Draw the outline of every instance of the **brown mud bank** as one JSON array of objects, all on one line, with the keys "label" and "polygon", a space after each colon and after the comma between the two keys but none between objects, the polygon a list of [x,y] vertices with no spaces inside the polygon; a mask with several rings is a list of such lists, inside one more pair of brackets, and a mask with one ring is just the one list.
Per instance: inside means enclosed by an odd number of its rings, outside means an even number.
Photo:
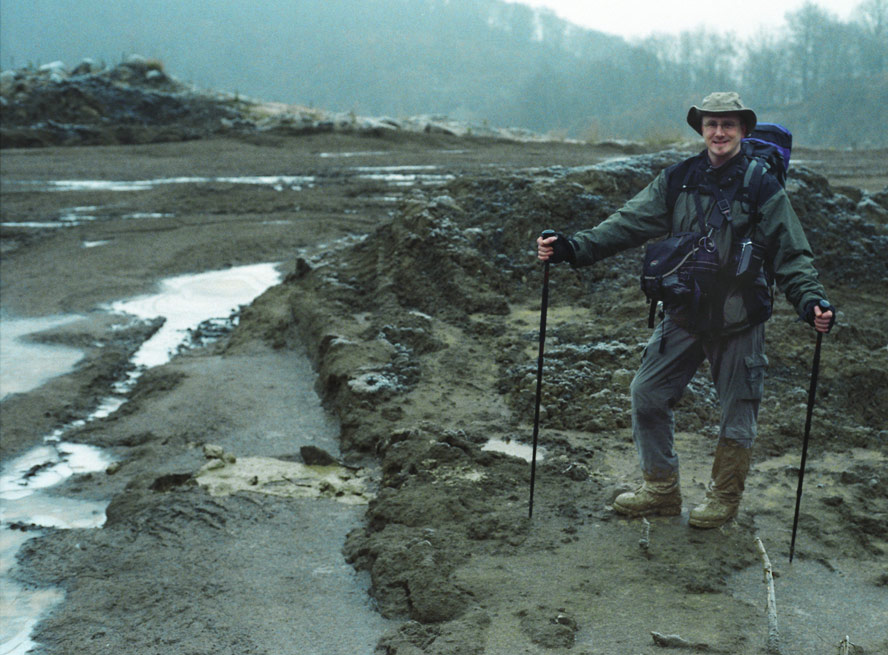
[{"label": "brown mud bank", "polygon": [[[825,179],[805,167],[797,169],[789,188],[819,256],[821,275],[840,307],[840,319],[824,350],[796,562],[786,564],[814,336],[783,302],[769,329],[769,377],[750,487],[739,518],[720,530],[696,531],[687,527],[687,507],[702,500],[716,438],[717,404],[705,370],[696,376],[677,410],[686,504],[681,518],[631,522],[614,516],[608,504],[637,477],[629,427],[628,383],[649,333],[636,281],[639,253],[628,253],[583,272],[559,267],[553,274],[543,397],[542,444],[534,519],[527,518],[529,466],[523,459],[486,448],[491,441],[528,444],[533,419],[540,276],[530,246],[541,228],[553,225],[569,231],[602,219],[672,157],[668,152],[589,168],[466,178],[403,204],[394,219],[351,248],[300,261],[281,289],[319,370],[321,395],[341,419],[343,448],[376,454],[383,468],[379,494],[369,505],[364,527],[351,533],[344,551],[357,568],[371,571],[373,595],[384,616],[411,619],[381,639],[380,653],[640,653],[654,650],[651,632],[679,634],[699,650],[740,654],[763,652],[767,631],[764,585],[750,596],[748,578],[761,582],[756,537],[765,543],[789,594],[781,595],[784,653],[826,653],[849,633],[863,653],[888,649],[885,628],[888,485],[888,387],[883,298],[886,270],[884,229],[860,219],[852,199],[832,191]],[[813,580],[822,580],[831,593],[860,599],[842,612],[820,603]]]},{"label": "brown mud bank", "polygon": [[[609,502],[638,478],[628,418],[628,385],[650,332],[637,276],[641,252],[629,252],[583,271],[553,267],[534,518],[527,517],[530,464],[490,443],[529,444],[533,420],[541,272],[533,257],[533,238],[547,226],[570,231],[599,222],[680,152],[628,156],[616,146],[506,142],[435,135],[265,136],[147,146],[4,151],[4,183],[69,179],[149,180],[199,175],[185,186],[149,185],[130,194],[96,189],[59,193],[4,186],[4,221],[56,220],[70,206],[91,206],[98,219],[64,230],[3,226],[3,306],[24,315],[79,311],[148,289],[165,275],[264,261],[281,261],[285,279],[242,310],[232,335],[144,374],[119,413],[68,434],[69,439],[108,448],[118,460],[109,473],[75,477],[57,493],[73,497],[111,499],[104,529],[52,531],[25,544],[16,576],[30,584],[62,586],[67,599],[34,633],[44,652],[304,652],[290,625],[294,615],[334,617],[334,635],[352,633],[317,578],[339,569],[334,557],[321,573],[300,569],[292,543],[304,539],[350,562],[349,575],[364,576],[379,616],[377,652],[398,655],[577,653],[587,655],[661,652],[650,633],[677,635],[700,650],[744,655],[764,652],[767,637],[766,596],[755,539],[760,536],[774,565],[784,654],[832,653],[846,635],[864,653],[886,650],[888,426],[885,192],[830,184],[830,169],[878,178],[885,172],[877,156],[864,171],[797,166],[787,187],[812,241],[824,282],[840,312],[838,325],[825,340],[795,561],[787,561],[814,335],[781,300],[768,329],[769,373],[747,496],[737,520],[716,531],[694,531],[687,526],[687,509],[703,498],[715,441],[716,403],[705,369],[694,378],[676,414],[686,506],[682,516],[645,523],[614,517]],[[53,392],[2,402],[3,422],[21,429],[4,458],[45,433],[44,427],[79,415],[100,392],[99,375],[82,368]],[[328,479],[306,481],[292,434],[306,419],[293,402],[294,390],[316,373],[318,394],[336,422],[340,467]],[[330,503],[375,491],[368,505],[354,504],[339,525],[355,525],[342,548],[323,506],[291,494],[309,483]],[[230,176],[263,176],[272,171],[313,182],[281,189],[234,183]],[[123,338],[101,372],[109,382],[123,374],[129,341]],[[29,419],[50,401],[55,408],[29,433]],[[237,491],[207,484],[207,472],[217,471]],[[345,636],[327,652],[350,652]],[[314,364],[314,373],[298,363],[304,351]]]}]

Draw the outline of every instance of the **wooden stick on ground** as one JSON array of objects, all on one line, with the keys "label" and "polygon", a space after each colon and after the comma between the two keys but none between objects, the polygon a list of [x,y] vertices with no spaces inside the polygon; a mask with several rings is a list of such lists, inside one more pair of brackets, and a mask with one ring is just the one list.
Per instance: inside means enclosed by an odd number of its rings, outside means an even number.
[{"label": "wooden stick on ground", "polygon": [[777,623],[776,601],[772,567],[764,546],[760,538],[756,537],[756,545],[761,557],[763,565],[764,579],[768,586],[768,596],[767,600],[768,616],[768,630],[767,653],[781,653],[779,633]]},{"label": "wooden stick on ground", "polygon": [[643,530],[642,537],[639,541],[639,545],[642,550],[647,551],[650,545],[650,522],[645,518],[643,518]]},{"label": "wooden stick on ground", "polygon": [[681,648],[699,651],[709,651],[710,647],[707,643],[693,642],[687,640],[676,634],[663,634],[652,630],[651,635],[655,645],[664,648]]}]

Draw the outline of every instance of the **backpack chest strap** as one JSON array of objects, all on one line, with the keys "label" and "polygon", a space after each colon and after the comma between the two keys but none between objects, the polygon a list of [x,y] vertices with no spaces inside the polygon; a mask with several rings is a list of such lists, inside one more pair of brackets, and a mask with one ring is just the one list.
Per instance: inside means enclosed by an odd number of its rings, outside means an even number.
[{"label": "backpack chest strap", "polygon": [[[725,223],[732,224],[731,202],[725,195],[721,187],[716,184],[697,185],[691,189],[697,216],[702,232],[707,233],[707,226],[714,231],[720,230]],[[713,204],[710,208],[708,218],[702,204],[701,195],[701,189],[713,196]],[[742,177],[740,184],[734,183],[730,184],[731,198],[735,196],[742,183]]]}]

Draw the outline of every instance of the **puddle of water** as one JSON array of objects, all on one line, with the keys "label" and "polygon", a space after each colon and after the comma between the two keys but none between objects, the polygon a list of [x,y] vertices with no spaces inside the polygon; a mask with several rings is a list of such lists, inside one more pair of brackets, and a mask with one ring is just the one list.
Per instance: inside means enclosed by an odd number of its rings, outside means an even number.
[{"label": "puddle of water", "polygon": [[[482,446],[482,450],[500,452],[523,459],[529,463],[533,458],[533,446],[513,441],[507,441],[496,439],[490,439]],[[544,457],[545,453],[544,449],[538,446],[537,451],[537,461],[541,461]]]},{"label": "puddle of water", "polygon": [[166,318],[166,322],[135,354],[132,361],[138,367],[148,367],[157,366],[167,362],[187,335],[189,330],[210,319],[227,317],[240,306],[251,302],[264,291],[280,281],[280,274],[276,269],[276,264],[268,263],[171,278],[162,281],[160,293],[114,303],[109,307],[113,312],[129,314],[144,319]]},{"label": "puddle of water", "polygon": [[[103,471],[114,460],[101,450],[87,445],[62,442],[65,431],[111,414],[126,401],[123,397],[112,396],[105,399],[89,417],[59,429],[45,438],[45,443],[4,465],[0,471],[0,537],[2,541],[2,561],[0,565],[0,608],[4,619],[0,634],[0,655],[23,654],[35,646],[29,637],[36,622],[64,596],[57,590],[26,590],[9,579],[8,573],[22,544],[39,532],[23,533],[12,528],[17,525],[64,529],[77,528],[97,528],[104,525],[107,502],[89,502],[51,495],[48,490],[74,475]],[[166,317],[165,325],[135,353],[133,360],[138,367],[127,383],[132,384],[146,367],[167,363],[190,330],[207,320],[228,316],[281,279],[275,264],[260,264],[194,275],[181,276],[162,281],[160,293],[113,304],[111,310],[147,319]],[[2,377],[5,396],[8,387],[20,391],[30,390],[50,378],[67,372],[83,355],[75,350],[67,363],[61,353],[68,349],[52,346],[40,346],[35,349],[20,337],[78,320],[79,315],[33,319],[3,319]],[[38,352],[45,355],[46,366],[35,366]],[[26,373],[31,373],[40,368],[40,375],[25,383]]]},{"label": "puddle of water", "polygon": [[381,173],[377,174],[364,174],[358,175],[361,179],[386,182],[394,186],[405,187],[412,186],[418,184],[426,186],[438,186],[443,185],[454,179],[454,176],[446,174],[438,175],[408,174],[398,173]]},{"label": "puddle of water", "polygon": [[[13,191],[20,187],[55,192],[78,192],[91,191],[132,192],[149,190],[161,185],[222,183],[267,186],[279,191],[300,191],[304,188],[314,188],[318,182],[317,176],[266,176],[216,177],[183,177],[125,181],[117,180],[66,180],[9,182],[3,184]],[[355,167],[351,168],[359,179],[385,182],[394,187],[429,186],[441,186],[455,179],[455,175],[430,173],[439,167],[431,165],[403,165],[401,166]],[[99,219],[95,212],[100,208],[95,206],[72,207],[61,214],[58,221],[11,221],[1,223],[2,227],[33,229],[54,229],[76,226]],[[170,214],[141,212],[124,215],[123,220],[156,219],[172,216]],[[344,153],[320,153],[320,157],[350,157],[387,154],[383,152],[368,151]],[[397,197],[382,197],[385,202],[398,201]],[[104,242],[92,242],[98,245]]]},{"label": "puddle of water", "polygon": [[50,379],[73,370],[74,366],[81,360],[83,353],[78,349],[66,346],[43,344],[30,341],[23,338],[28,335],[53,329],[83,318],[77,315],[67,315],[32,318],[20,318],[0,317],[0,400],[11,394],[27,392],[40,386]]},{"label": "puddle of water", "polygon": [[[18,181],[3,183],[12,191],[21,188],[60,192],[133,192],[149,190],[164,185],[200,184],[217,183],[269,186],[278,191],[290,190],[299,191],[306,187],[313,189],[318,182],[317,175],[270,175],[265,176],[213,177],[187,177],[159,178],[144,180],[74,180]],[[432,165],[402,165],[398,166],[358,167],[351,168],[359,178],[387,182],[395,186],[411,186],[415,184],[431,186],[444,184],[456,178],[451,174],[432,174],[439,167]],[[54,222],[6,222],[1,225],[10,227],[56,228],[65,225],[75,225],[87,220],[95,220],[97,207],[74,207],[61,216],[61,224]],[[367,152],[319,153],[322,158],[338,157],[343,158],[372,155],[384,155],[384,152],[368,151]],[[131,214],[124,218],[159,218],[167,215],[157,213]]]},{"label": "puddle of water", "polygon": [[117,192],[129,192],[149,190],[162,185],[222,183],[269,186],[281,190],[288,188],[299,190],[304,186],[313,186],[317,179],[313,176],[288,176],[275,175],[271,176],[211,177],[182,177],[124,181],[118,180],[65,180],[8,182],[9,186],[56,192],[108,191]]},{"label": "puddle of water", "polygon": [[105,469],[110,461],[99,449],[77,444],[60,443],[55,446],[41,446],[4,466],[0,472],[0,615],[3,619],[0,629],[0,655],[23,655],[37,645],[30,637],[35,626],[42,617],[64,598],[63,591],[56,589],[27,589],[10,579],[9,573],[15,563],[15,555],[26,541],[41,533],[33,527],[66,529],[77,528],[98,528],[104,524],[107,502],[91,502],[46,494],[41,492],[76,473],[98,472]]},{"label": "puddle of water", "polygon": [[[102,471],[113,461],[99,449],[87,445],[61,442],[57,443],[52,442],[34,448],[4,466],[0,475],[0,500],[4,501],[2,510],[5,521],[8,506],[6,501],[17,500],[30,496],[36,491],[49,488],[58,484],[73,475]],[[43,523],[36,523],[47,527],[51,527]],[[53,523],[52,527],[60,527]]]},{"label": "puddle of water", "polygon": [[380,156],[390,154],[384,151],[356,151],[354,152],[338,152],[334,153],[330,152],[325,152],[319,153],[319,157],[324,158],[348,158],[366,156]]},{"label": "puddle of water", "polygon": [[[24,655],[38,645],[29,637],[42,616],[65,597],[63,592],[57,589],[27,590],[7,578],[4,573],[0,578],[0,616],[2,616],[2,630],[0,630],[0,655]],[[7,544],[12,542],[8,537],[15,533],[5,529],[0,537],[5,563],[7,550],[13,553],[31,536],[20,533],[14,537],[18,540],[11,548]]]},{"label": "puddle of water", "polygon": [[[221,470],[205,470],[199,480],[214,493],[230,493],[234,489],[249,488],[255,491],[295,496],[323,496],[300,500],[306,524],[314,527],[300,534],[301,548],[294,550],[294,574],[303,579],[313,609],[291,627],[295,634],[304,634],[309,653],[337,655],[370,652],[388,624],[373,608],[367,593],[369,576],[355,572],[343,559],[340,547],[346,533],[360,523],[363,505],[370,496],[361,477],[338,467],[312,467],[266,458],[243,458]],[[22,544],[40,531],[23,532],[13,527],[98,528],[104,525],[106,503],[87,502],[52,495],[52,487],[73,474],[105,470],[112,460],[100,449],[60,441],[66,430],[114,412],[126,399],[114,396],[107,398],[90,417],[60,429],[46,438],[47,443],[6,464],[0,472],[0,545],[3,565],[0,569],[0,609],[4,618],[0,631],[0,655],[23,655],[38,645],[30,638],[36,623],[65,597],[61,591],[25,589],[11,580],[8,573]],[[167,362],[187,335],[188,329],[218,316],[227,316],[281,279],[273,263],[165,279],[158,294],[115,303],[109,309],[147,319],[166,316],[166,324],[133,356],[138,368],[132,382],[148,367]],[[304,399],[296,393],[293,400],[305,411],[303,423],[310,426],[325,419],[317,396],[307,391]],[[315,442],[317,435],[312,427],[306,435],[288,434],[294,444]],[[306,360],[306,379],[312,371]],[[318,644],[322,650],[311,650],[311,644]]]},{"label": "puddle of water", "polygon": [[98,208],[95,206],[85,206],[83,207],[73,207],[63,211],[59,217],[60,222],[70,225],[79,225],[85,221],[93,221],[97,218],[95,213]]},{"label": "puddle of water", "polygon": [[315,181],[315,176],[243,176],[241,177],[189,177],[161,178],[146,180],[120,181],[108,180],[68,180],[50,181],[45,183],[47,190],[64,192],[79,191],[138,191],[149,190],[161,185],[186,184],[225,183],[265,186],[299,188],[303,185],[313,185]]},{"label": "puddle of water", "polygon": [[36,229],[59,228],[70,227],[72,224],[61,223],[39,222],[2,222],[0,226],[11,228],[27,228]]},{"label": "puddle of water", "polygon": [[[39,229],[77,227],[85,223],[98,220],[98,216],[94,212],[99,208],[95,207],[75,207],[62,211],[57,222],[39,222],[35,221],[23,222],[4,222],[0,224],[4,227]],[[124,220],[157,219],[174,216],[173,214],[163,213],[150,213],[139,212],[124,215],[120,218]],[[103,245],[109,241],[98,241],[96,242],[84,242],[84,247],[92,247],[85,244],[90,243],[96,245]]]},{"label": "puddle of water", "polygon": [[417,184],[427,186],[437,186],[445,184],[456,177],[451,174],[434,174],[417,171],[433,171],[439,168],[433,165],[417,165],[415,166],[389,166],[367,167],[354,167],[350,170],[355,171],[360,179],[386,182],[394,186],[401,187],[413,186]]},{"label": "puddle of water", "polygon": [[355,167],[351,170],[361,173],[388,173],[412,171],[433,170],[437,170],[438,167],[434,165],[399,165],[397,166],[360,167]]},{"label": "puddle of water", "polygon": [[127,214],[122,217],[124,219],[155,219],[168,217],[172,217],[174,214],[167,213],[145,212],[139,212],[135,213]]}]

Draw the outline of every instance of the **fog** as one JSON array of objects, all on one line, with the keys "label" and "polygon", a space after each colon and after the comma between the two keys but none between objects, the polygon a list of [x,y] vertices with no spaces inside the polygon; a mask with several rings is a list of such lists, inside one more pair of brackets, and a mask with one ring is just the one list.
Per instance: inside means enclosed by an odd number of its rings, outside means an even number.
[{"label": "fog", "polygon": [[110,3],[103,0],[35,0],[0,3],[0,63],[3,69],[33,67],[59,60],[72,67],[86,58],[112,65],[135,53],[161,61],[167,73],[199,87],[234,92],[249,97],[367,115],[404,116],[429,113],[574,137],[667,140],[688,135],[682,119],[688,107],[713,90],[736,89],[763,119],[789,124],[799,142],[821,145],[867,147],[888,145],[888,129],[861,132],[858,126],[883,112],[888,96],[888,0],[863,0],[846,23],[812,3],[786,16],[785,22],[742,42],[704,29],[628,43],[619,37],[575,27],[549,12],[493,0],[282,0],[257,3],[241,0],[155,0],[143,3]]}]

